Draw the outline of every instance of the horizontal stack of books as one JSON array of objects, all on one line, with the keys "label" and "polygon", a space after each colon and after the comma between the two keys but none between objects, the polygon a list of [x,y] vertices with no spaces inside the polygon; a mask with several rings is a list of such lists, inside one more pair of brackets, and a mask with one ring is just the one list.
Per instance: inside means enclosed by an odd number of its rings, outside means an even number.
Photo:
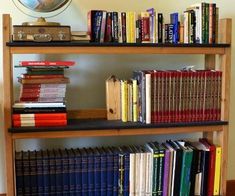
[{"label": "horizontal stack of books", "polygon": [[21,85],[19,101],[13,105],[13,126],[16,127],[33,126],[37,127],[44,126],[58,126],[67,125],[67,115],[65,101],[66,86],[69,82],[69,78],[64,76],[64,69],[75,64],[73,61],[21,61],[18,67],[26,67],[26,73],[18,77],[18,81]]},{"label": "horizontal stack of books", "polygon": [[121,108],[121,118],[123,122],[131,121],[135,122],[152,123],[169,123],[192,122],[217,121],[221,119],[221,95],[222,73],[221,71],[209,70],[142,70],[138,71],[134,71],[132,80],[115,80],[116,84],[112,86],[115,88],[118,87],[117,83],[120,83],[119,92],[114,90],[109,92],[115,92],[115,95],[108,95],[111,99],[115,96],[120,96],[119,103],[117,107]]},{"label": "horizontal stack of books", "polygon": [[110,12],[102,10],[91,10],[88,14],[88,31],[92,42],[137,43],[175,43],[173,44],[182,43],[199,43],[207,44],[218,43],[218,27],[219,9],[217,8],[215,3],[199,3],[189,7],[183,14],[182,18],[179,13],[174,13],[170,14],[170,19],[169,23],[164,23],[165,19],[164,18],[163,13],[159,13],[153,8],[138,13],[134,12]]},{"label": "horizontal stack of books", "polygon": [[205,139],[200,139],[196,142],[189,142],[182,140],[175,141],[169,140],[161,144],[157,142],[150,142],[143,145],[134,145],[118,147],[82,148],[83,149],[65,149],[33,151],[26,151],[16,152],[15,158],[16,186],[17,195],[55,195],[59,194],[68,195],[134,195],[148,196],[155,195],[219,195],[220,191],[221,147],[215,145],[210,143]]}]

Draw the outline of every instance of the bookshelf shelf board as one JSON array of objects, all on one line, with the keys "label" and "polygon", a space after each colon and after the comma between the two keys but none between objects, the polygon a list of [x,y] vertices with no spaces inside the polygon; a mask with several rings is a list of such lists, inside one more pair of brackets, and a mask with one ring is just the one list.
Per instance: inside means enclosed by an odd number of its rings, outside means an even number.
[{"label": "bookshelf shelf board", "polygon": [[43,138],[55,138],[78,137],[83,137],[106,136],[114,136],[137,135],[145,135],[168,134],[185,133],[202,132],[206,132],[221,131],[224,125],[228,125],[227,121],[204,122],[182,123],[170,123],[152,124],[134,123],[132,122],[124,123],[120,121],[94,120],[80,120],[70,119],[67,126],[53,127],[37,127],[39,128],[32,127],[10,128],[9,130],[12,134],[12,138],[15,139]]},{"label": "bookshelf shelf board", "polygon": [[[91,43],[69,42],[48,42],[44,43],[26,42],[9,42],[6,44],[10,49],[11,54],[62,54],[60,53],[69,54],[224,54],[226,48],[230,47],[230,44],[165,44],[143,43]],[[40,48],[43,47],[43,50]]]}]

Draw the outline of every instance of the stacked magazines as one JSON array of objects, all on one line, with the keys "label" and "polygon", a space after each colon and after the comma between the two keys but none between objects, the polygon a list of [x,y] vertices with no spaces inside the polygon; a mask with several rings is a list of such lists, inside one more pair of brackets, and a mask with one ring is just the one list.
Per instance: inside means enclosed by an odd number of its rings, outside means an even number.
[{"label": "stacked magazines", "polygon": [[18,67],[26,67],[26,73],[21,75],[18,79],[18,81],[21,85],[19,100],[13,106],[13,126],[15,127],[36,126],[34,127],[47,126],[60,126],[67,125],[67,115],[65,101],[66,86],[69,82],[69,78],[64,76],[64,69],[74,65],[74,61],[21,61]]}]

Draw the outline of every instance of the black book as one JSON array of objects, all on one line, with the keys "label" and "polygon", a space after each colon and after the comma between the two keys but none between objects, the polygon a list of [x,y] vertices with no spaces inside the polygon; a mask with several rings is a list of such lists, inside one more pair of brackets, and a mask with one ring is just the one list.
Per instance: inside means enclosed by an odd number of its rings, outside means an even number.
[{"label": "black book", "polygon": [[55,195],[56,193],[56,173],[55,166],[56,168],[55,161],[55,155],[53,150],[49,150],[48,152],[49,160],[49,173],[50,189],[49,188],[50,192],[48,192],[52,195]]},{"label": "black book", "polygon": [[38,193],[38,188],[37,190],[38,185],[37,178],[37,171],[36,156],[36,151],[30,151],[29,154],[29,161],[30,173],[31,189],[31,194],[33,195],[37,195]]},{"label": "black book", "polygon": [[30,171],[30,165],[29,161],[30,163],[29,156],[29,151],[24,151],[23,154],[23,177],[24,191],[24,195],[31,195],[31,186]]},{"label": "black book", "polygon": [[82,185],[81,186],[82,179],[82,175],[81,160],[81,154],[79,150],[80,149],[72,149],[75,157],[74,160],[75,158],[74,162],[75,176],[75,195],[81,195]]},{"label": "black book", "polygon": [[61,154],[59,150],[54,150],[55,158],[55,173],[56,189],[56,195],[62,195],[63,186],[63,182],[62,173],[63,172],[62,167],[62,159]]},{"label": "black book", "polygon": [[167,143],[171,145],[176,151],[176,159],[175,172],[174,187],[174,191],[173,191],[175,196],[179,196],[180,190],[181,175],[182,163],[182,159],[183,151],[180,146],[180,145],[177,144],[177,142],[170,140],[168,140]]},{"label": "black book", "polygon": [[17,196],[23,196],[24,194],[24,184],[23,167],[23,152],[21,151],[19,152],[15,152],[15,163],[16,179],[16,190]]},{"label": "black book", "polygon": [[158,19],[158,25],[157,23],[158,27],[158,43],[163,43],[163,14],[162,13],[158,13],[158,17],[157,15]]}]

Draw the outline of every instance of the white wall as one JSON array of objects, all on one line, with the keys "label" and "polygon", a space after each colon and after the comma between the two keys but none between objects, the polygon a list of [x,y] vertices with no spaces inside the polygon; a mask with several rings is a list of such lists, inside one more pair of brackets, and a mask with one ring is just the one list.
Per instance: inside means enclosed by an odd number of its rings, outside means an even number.
[{"label": "white wall", "polygon": [[[96,55],[81,55],[41,56],[17,55],[14,59],[15,64],[21,59],[27,60],[32,59],[63,59],[76,60],[78,65],[74,68],[70,69],[67,74],[71,79],[71,83],[68,88],[67,100],[69,108],[87,108],[92,107],[100,108],[105,106],[105,97],[104,80],[111,74],[115,74],[121,78],[129,78],[133,69],[145,68],[145,69],[166,67],[171,68],[179,68],[183,65],[198,65],[198,67],[203,64],[203,60],[202,56],[196,55],[192,56],[158,55],[121,55],[123,56],[115,55],[100,56]],[[75,0],[67,11],[49,20],[59,21],[63,24],[68,24],[72,26],[72,30],[86,30],[86,12],[92,9],[98,9],[122,11],[139,11],[154,7],[165,14],[167,20],[169,20],[169,13],[177,11],[181,13],[187,6],[200,1],[190,0],[153,0],[145,1],[121,0],[117,1],[103,0],[96,1],[92,0]],[[16,143],[17,149],[33,149],[59,147],[75,147],[91,145],[91,146],[112,144],[125,143],[142,143],[153,138],[149,137],[129,137],[111,138],[100,139],[96,138],[53,140],[21,140]],[[19,24],[24,21],[29,21],[33,19],[25,15],[15,8],[11,1],[0,0],[4,5],[0,6],[0,14],[6,13],[10,13],[13,20],[13,24]],[[228,17],[233,18],[233,26],[235,26],[235,18],[233,0],[222,0],[224,1],[214,0],[220,8],[220,14],[221,18]],[[5,187],[4,148],[3,132],[1,127],[0,134],[0,193],[6,191]],[[230,117],[231,121],[230,125],[229,144],[229,149],[234,149],[235,135],[233,131],[235,128],[235,109],[234,102],[231,102],[230,112],[231,111]],[[235,159],[231,150],[229,152],[228,179],[235,179],[235,171],[234,167]],[[235,71],[232,66],[231,97],[232,101],[235,97],[235,78]],[[196,135],[177,135],[176,138],[192,138]],[[0,87],[2,87],[2,63],[0,63]],[[232,47],[232,63],[235,62],[234,47]],[[16,69],[15,78],[21,72]],[[19,86],[15,80],[16,93]],[[167,137],[156,137],[159,141]],[[2,44],[2,32],[0,32],[0,39]],[[233,44],[235,41],[235,34],[233,34]],[[0,62],[2,62],[2,55],[0,55]],[[0,94],[0,99],[2,99],[2,94]],[[168,139],[173,136],[167,136]]]}]

